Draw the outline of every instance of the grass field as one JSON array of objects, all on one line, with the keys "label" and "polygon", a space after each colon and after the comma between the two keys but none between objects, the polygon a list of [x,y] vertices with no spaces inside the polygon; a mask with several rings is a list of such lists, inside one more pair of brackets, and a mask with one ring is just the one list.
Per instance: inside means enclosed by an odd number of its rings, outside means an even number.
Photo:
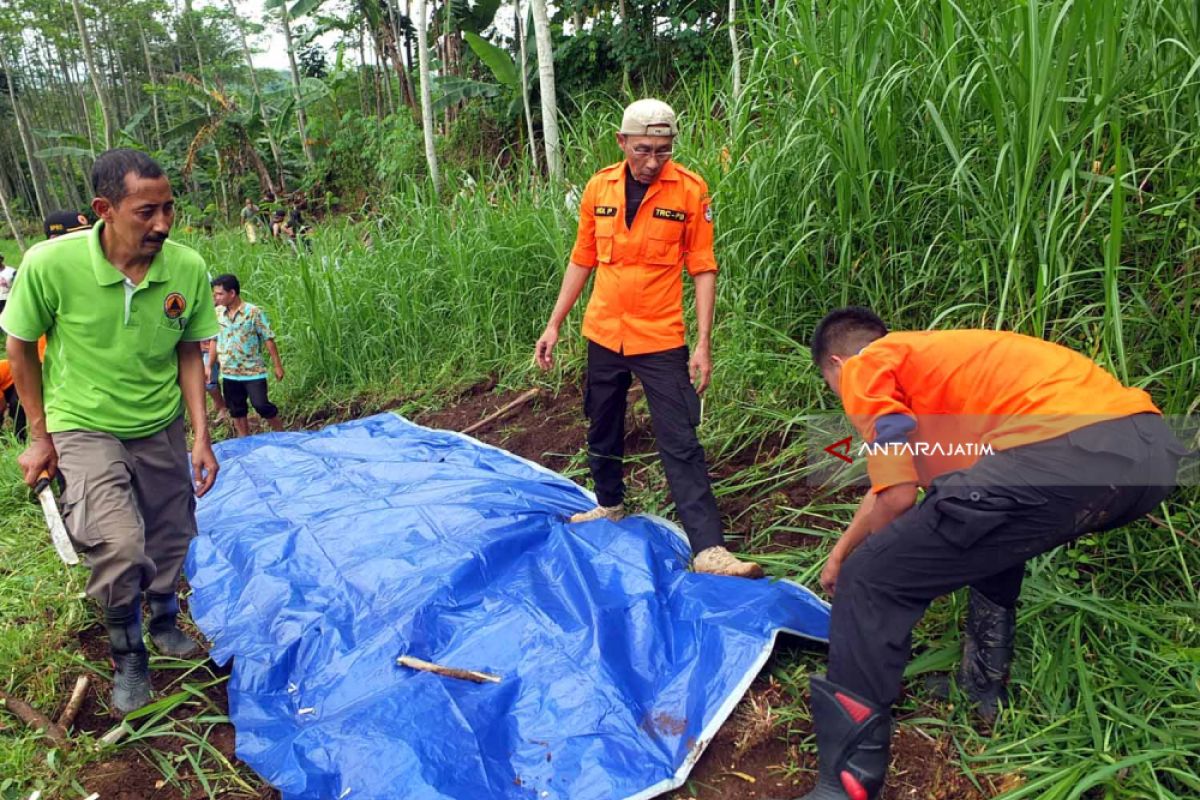
[{"label": "grass field", "polygon": [[21,259],[21,251],[15,240],[11,239],[0,238],[0,255],[4,255],[5,263],[11,266],[19,267]]},{"label": "grass field", "polygon": [[[717,486],[718,494],[765,496],[802,477],[806,425],[835,406],[810,365],[802,338],[829,307],[850,303],[870,305],[899,327],[1002,327],[1049,338],[1084,352],[1128,382],[1146,388],[1168,414],[1190,414],[1200,405],[1200,166],[1200,14],[1193,5],[1160,1],[898,3],[837,1],[814,18],[808,4],[781,3],[750,26],[746,90],[733,101],[723,76],[697,70],[672,99],[687,115],[676,157],[708,178],[714,195],[722,276],[715,336],[715,384],[705,403],[704,443],[718,465],[765,439],[785,443],[768,461],[733,472]],[[561,192],[509,174],[483,174],[476,190],[454,188],[438,203],[418,186],[379,201],[379,218],[322,224],[308,256],[246,243],[233,229],[204,240],[189,237],[216,271],[239,274],[246,298],[270,311],[289,375],[276,394],[287,415],[346,405],[355,396],[418,398],[412,407],[439,403],[440,393],[496,375],[502,387],[558,386],[577,379],[583,352],[576,312],[560,347],[561,369],[545,377],[529,361],[572,243],[574,220]],[[921,690],[906,702],[907,723],[950,735],[966,768],[1005,777],[1006,798],[1183,800],[1200,796],[1200,596],[1200,520],[1194,487],[1178,494],[1149,521],[1080,542],[1032,564],[1025,584],[1014,675],[1017,701],[989,739],[974,733],[962,708],[923,718]],[[73,641],[95,615],[78,597],[83,577],[57,565],[16,477],[13,442],[0,443],[0,662],[7,666],[0,687],[52,708],[82,665]],[[10,717],[0,717],[0,798],[25,798],[34,787],[56,788],[70,798],[86,762],[104,758],[81,751],[51,755]],[[621,100],[594,98],[567,113],[567,164],[575,184],[616,156],[610,141]],[[805,508],[780,507],[757,521],[758,543],[802,531],[829,539],[811,520],[847,521],[847,505],[820,498]],[[918,633],[916,673],[953,660],[960,599],[938,604]],[[760,557],[771,572],[813,582],[825,550],[812,547]],[[800,691],[819,657],[807,656],[774,667],[780,680]],[[210,753],[196,752],[213,786],[235,787],[234,773]],[[663,507],[662,484],[650,474],[644,505]],[[807,713],[799,703],[779,710],[785,724],[799,723]]]}]

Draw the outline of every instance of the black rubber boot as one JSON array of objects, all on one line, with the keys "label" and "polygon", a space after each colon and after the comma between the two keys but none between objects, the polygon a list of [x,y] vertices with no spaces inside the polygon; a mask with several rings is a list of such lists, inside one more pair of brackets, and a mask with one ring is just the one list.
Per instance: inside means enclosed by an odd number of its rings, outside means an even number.
[{"label": "black rubber boot", "polygon": [[993,724],[1001,704],[1007,703],[1007,687],[1014,648],[1016,610],[995,603],[973,588],[970,593],[966,623],[964,627],[962,659],[958,674],[958,686],[976,706],[980,718],[989,725]]},{"label": "black rubber boot", "polygon": [[140,604],[105,608],[105,625],[109,635],[114,671],[112,704],[121,714],[126,714],[143,706],[150,702],[152,689],[149,676],[148,655],[142,635]]},{"label": "black rubber boot", "polygon": [[148,627],[152,642],[157,650],[164,655],[179,658],[186,658],[198,654],[201,649],[197,642],[180,630],[177,623],[179,608],[177,597],[174,593],[166,594],[159,594],[147,592],[146,595],[151,614]]},{"label": "black rubber boot", "polygon": [[880,793],[885,781],[890,757],[891,713],[820,676],[811,677],[811,710],[817,738],[819,767],[818,782],[812,791],[797,800],[874,800]]}]

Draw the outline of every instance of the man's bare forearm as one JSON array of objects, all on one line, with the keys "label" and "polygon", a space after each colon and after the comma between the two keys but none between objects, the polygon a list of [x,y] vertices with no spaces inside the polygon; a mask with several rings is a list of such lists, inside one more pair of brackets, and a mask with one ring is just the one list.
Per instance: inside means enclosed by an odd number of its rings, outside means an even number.
[{"label": "man's bare forearm", "polygon": [[876,499],[868,518],[868,523],[872,534],[877,533],[887,527],[893,521],[915,505],[917,494],[917,486],[914,482],[892,486],[882,490],[876,495]]},{"label": "man's bare forearm", "polygon": [[870,516],[875,504],[876,496],[873,492],[868,491],[860,503],[851,522],[837,541],[831,554],[834,558],[843,559],[851,553],[857,546],[871,534],[871,529],[869,523]]},{"label": "man's bare forearm", "polygon": [[878,493],[868,491],[861,502],[851,522],[838,540],[831,555],[839,559],[844,559],[867,538],[880,531],[913,506],[916,496],[916,484],[902,484],[885,489]]},{"label": "man's bare forearm", "polygon": [[704,272],[693,277],[697,318],[698,346],[708,348],[711,343],[711,334],[715,310],[716,284],[717,272]]},{"label": "man's bare forearm", "polygon": [[556,329],[560,327],[585,287],[592,271],[592,270],[570,261],[565,272],[557,299],[548,324]]},{"label": "man's bare forearm", "polygon": [[187,413],[196,439],[208,441],[209,437],[208,421],[205,405],[205,388],[204,373],[201,350],[202,345],[197,342],[182,342],[177,345],[178,365],[178,381]]},{"label": "man's bare forearm", "polygon": [[267,340],[266,346],[273,363],[273,366],[278,370],[282,370],[282,363],[276,343],[274,339]]},{"label": "man's bare forearm", "polygon": [[29,436],[35,440],[48,437],[42,389],[42,365],[38,355],[38,343],[25,341],[9,335],[6,341],[6,353],[9,360],[15,387],[27,419]]}]

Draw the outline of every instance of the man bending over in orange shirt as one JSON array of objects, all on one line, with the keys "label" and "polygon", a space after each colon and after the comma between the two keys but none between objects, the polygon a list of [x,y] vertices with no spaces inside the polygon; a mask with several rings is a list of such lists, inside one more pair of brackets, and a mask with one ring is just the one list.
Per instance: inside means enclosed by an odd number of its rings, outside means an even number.
[{"label": "man bending over in orange shirt", "polygon": [[[819,784],[803,800],[871,800],[881,792],[889,763],[890,707],[897,699],[914,626],[934,599],[966,586],[971,589],[958,682],[986,719],[993,719],[1004,695],[1012,655],[1016,605],[1026,561],[1083,535],[1126,525],[1159,505],[1174,488],[1179,461],[1186,453],[1145,391],[1126,387],[1090,360],[1064,347],[1007,331],[965,330],[890,333],[878,316],[863,308],[844,308],[828,314],[813,334],[812,357],[865,443],[871,488],[829,557],[820,582],[833,595],[828,674],[811,678],[812,709],[819,754]],[[917,486],[927,487],[924,499],[917,505]]]}]

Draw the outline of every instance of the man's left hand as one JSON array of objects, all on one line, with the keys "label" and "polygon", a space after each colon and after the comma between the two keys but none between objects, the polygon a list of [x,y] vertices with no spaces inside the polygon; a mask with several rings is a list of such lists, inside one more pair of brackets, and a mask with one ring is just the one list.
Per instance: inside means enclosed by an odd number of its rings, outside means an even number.
[{"label": "man's left hand", "polygon": [[192,455],[192,461],[194,476],[194,490],[197,497],[203,497],[211,488],[215,482],[219,467],[218,463],[209,441],[199,439],[193,444]]},{"label": "man's left hand", "polygon": [[842,564],[842,556],[835,551],[828,558],[820,574],[819,581],[821,586],[830,597],[833,597],[835,593],[837,580]]},{"label": "man's left hand", "polygon": [[274,374],[277,381],[283,381],[285,374],[284,369],[281,364],[274,367]]},{"label": "man's left hand", "polygon": [[689,364],[689,372],[691,380],[698,394],[703,394],[710,384],[712,369],[712,364],[710,352],[708,346],[699,346],[693,351]]}]

